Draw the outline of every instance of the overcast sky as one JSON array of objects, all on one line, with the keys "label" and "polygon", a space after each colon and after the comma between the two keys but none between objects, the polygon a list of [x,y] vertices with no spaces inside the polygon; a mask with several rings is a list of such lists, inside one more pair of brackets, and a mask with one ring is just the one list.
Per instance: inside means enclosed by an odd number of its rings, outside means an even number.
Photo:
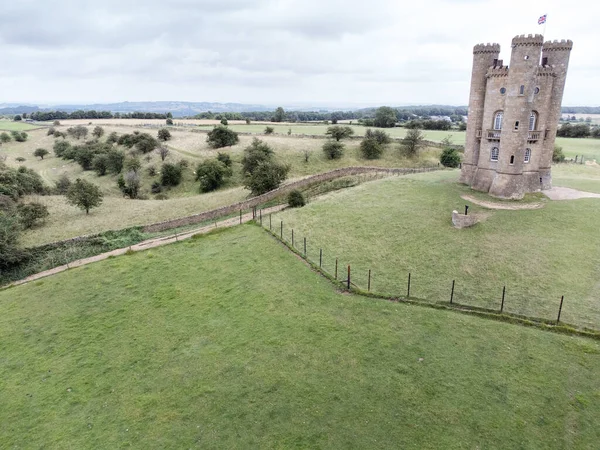
[{"label": "overcast sky", "polygon": [[473,45],[480,42],[499,42],[502,47],[502,59],[509,61],[511,37],[525,33],[542,33],[537,17],[548,13],[546,39],[568,38],[574,42],[563,105],[600,105],[600,1],[458,0],[403,1],[399,0],[107,0],[5,0],[0,11],[0,102],[67,103],[174,100],[280,104],[346,105],[467,104]]}]

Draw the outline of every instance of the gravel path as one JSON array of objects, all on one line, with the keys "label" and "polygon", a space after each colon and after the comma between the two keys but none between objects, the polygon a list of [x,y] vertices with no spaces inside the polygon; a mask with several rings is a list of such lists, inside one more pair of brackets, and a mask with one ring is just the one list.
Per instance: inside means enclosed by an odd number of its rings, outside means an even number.
[{"label": "gravel path", "polygon": [[529,203],[525,204],[513,203],[500,203],[492,202],[476,199],[475,197],[468,195],[462,195],[461,198],[468,201],[480,206],[490,209],[505,210],[529,210],[542,208],[544,206],[543,203]]},{"label": "gravel path", "polygon": [[[7,286],[15,286],[23,284],[65,271],[69,269],[82,266],[106,259],[112,256],[117,256],[122,255],[130,250],[135,252],[170,244],[182,240],[188,239],[197,234],[204,234],[219,228],[225,228],[235,226],[240,224],[240,218],[236,217],[217,222],[213,224],[189,231],[181,233],[158,238],[153,238],[125,248],[117,249],[91,257],[78,260],[30,276],[24,279],[11,283]],[[269,208],[263,209],[263,215],[280,211],[287,207],[287,205],[280,205]],[[251,212],[242,216],[241,223],[250,222],[253,218]]]},{"label": "gravel path", "polygon": [[564,187],[554,187],[549,190],[542,191],[546,196],[552,200],[571,200],[583,198],[600,198],[600,194],[581,191],[575,189]]}]

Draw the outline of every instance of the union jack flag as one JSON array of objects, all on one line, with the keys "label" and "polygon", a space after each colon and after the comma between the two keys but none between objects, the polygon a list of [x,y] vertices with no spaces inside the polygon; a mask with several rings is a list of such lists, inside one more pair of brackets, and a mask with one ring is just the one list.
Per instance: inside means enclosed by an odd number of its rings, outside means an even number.
[{"label": "union jack flag", "polygon": [[539,16],[538,23],[540,25],[546,23],[547,15],[545,14],[540,17]]}]

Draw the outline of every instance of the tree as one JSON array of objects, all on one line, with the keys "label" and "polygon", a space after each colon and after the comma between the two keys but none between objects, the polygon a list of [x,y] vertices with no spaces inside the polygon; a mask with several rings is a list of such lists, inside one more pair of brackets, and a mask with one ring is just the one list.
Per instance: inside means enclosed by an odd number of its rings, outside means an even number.
[{"label": "tree", "polygon": [[207,138],[207,142],[211,148],[220,148],[228,146],[232,146],[238,143],[239,138],[237,133],[222,125],[220,125],[215,127],[208,133]]},{"label": "tree", "polygon": [[361,141],[360,146],[360,150],[364,158],[369,159],[379,159],[383,152],[383,146],[375,139],[366,138]]},{"label": "tree", "polygon": [[55,183],[55,187],[57,192],[62,195],[66,195],[67,192],[72,183],[71,182],[67,175],[63,173]]},{"label": "tree", "polygon": [[252,121],[248,118],[246,118],[245,121],[248,126],[251,122]]},{"label": "tree", "polygon": [[294,208],[298,207],[302,207],[306,204],[303,194],[298,190],[292,190],[288,195],[288,203],[290,207]]},{"label": "tree", "polygon": [[269,135],[274,133],[274,127],[268,126],[266,127],[265,128],[264,133],[265,135]]},{"label": "tree", "polygon": [[18,241],[22,226],[17,215],[13,211],[5,210],[0,207],[0,269],[7,269],[17,264],[27,257],[27,253],[19,248]]},{"label": "tree", "polygon": [[200,181],[200,188],[201,192],[207,192],[215,190],[222,186],[224,183],[226,178],[232,176],[232,170],[220,161],[215,159],[209,159],[198,164],[196,171],[196,181]]},{"label": "tree", "polygon": [[146,133],[141,133],[138,137],[137,141],[135,145],[138,150],[142,153],[146,154],[152,152],[159,145],[157,140],[153,138],[153,137]]},{"label": "tree", "polygon": [[246,175],[252,173],[260,163],[272,160],[274,153],[270,146],[263,141],[257,138],[254,138],[251,144],[244,149],[244,155],[242,159],[242,172]]},{"label": "tree", "polygon": [[229,168],[232,167],[232,160],[229,154],[219,152],[217,156],[217,160],[221,162],[227,167]]},{"label": "tree", "polygon": [[1,134],[0,132],[0,142],[5,143],[9,142],[12,140],[11,136],[7,133],[6,132],[2,132]]},{"label": "tree", "polygon": [[67,134],[68,134],[74,137],[79,140],[86,137],[88,133],[88,129],[83,126],[79,125],[75,127],[71,127],[67,129]]},{"label": "tree", "polygon": [[59,120],[54,120],[53,122],[53,126],[59,126],[61,125]]},{"label": "tree", "polygon": [[384,145],[391,143],[391,137],[385,131],[381,130],[373,130],[369,128],[369,129],[366,130],[365,135],[365,139],[372,139],[376,140],[379,144]]},{"label": "tree", "polygon": [[165,142],[171,139],[172,138],[171,134],[169,130],[165,128],[161,128],[158,132],[158,139],[161,141]]},{"label": "tree", "polygon": [[86,214],[89,214],[89,210],[102,204],[103,199],[103,195],[99,187],[83,179],[77,179],[70,187],[66,195],[68,203],[86,211]]},{"label": "tree", "polygon": [[553,157],[552,159],[554,163],[559,163],[564,162],[565,158],[565,156],[563,152],[563,148],[561,146],[555,145],[554,148],[553,153]]},{"label": "tree", "polygon": [[21,115],[18,115],[18,114],[14,116],[13,120],[16,121],[22,121],[22,119]]},{"label": "tree", "polygon": [[157,152],[159,155],[162,161],[164,162],[169,153],[170,152],[168,147],[166,145],[162,145],[158,147]]},{"label": "tree", "polygon": [[290,169],[288,165],[279,164],[274,161],[266,161],[258,164],[252,173],[246,176],[244,186],[251,191],[253,195],[260,195],[275,189],[279,187],[281,183],[285,180]]},{"label": "tree", "polygon": [[179,164],[164,163],[162,167],[161,174],[161,184],[164,186],[177,186],[181,182],[183,169]]},{"label": "tree", "polygon": [[92,134],[92,135],[98,139],[100,139],[104,134],[104,130],[102,127],[98,126],[97,126],[93,129]]},{"label": "tree", "polygon": [[131,157],[133,158],[129,158],[124,162],[124,166],[127,171],[132,171],[137,173],[141,168],[142,164],[139,158],[135,157]]},{"label": "tree", "polygon": [[26,141],[28,137],[27,133],[23,132],[19,132],[14,130],[10,132],[14,140],[18,142],[24,142]]},{"label": "tree", "polygon": [[108,158],[107,154],[98,154],[93,157],[92,163],[92,167],[95,172],[100,176],[104,176],[108,170],[109,165]]},{"label": "tree", "polygon": [[329,140],[324,144],[322,148],[326,158],[331,160],[335,159],[339,159],[342,157],[344,150],[344,144],[337,141]]},{"label": "tree", "polygon": [[45,218],[49,216],[48,210],[46,206],[36,202],[24,204],[19,204],[17,207],[17,212],[21,223],[24,229],[28,229],[32,228],[37,225],[41,224]]},{"label": "tree", "polygon": [[110,145],[112,145],[118,142],[118,134],[115,132],[111,132],[107,138],[106,143]]},{"label": "tree", "polygon": [[49,154],[49,151],[43,148],[37,148],[34,152],[34,156],[36,157],[40,157],[42,161],[43,160],[45,156]]},{"label": "tree", "polygon": [[56,131],[54,127],[50,127],[47,132],[47,136],[49,136],[54,135],[54,134]]},{"label": "tree", "polygon": [[354,134],[354,130],[348,126],[332,126],[328,128],[326,134],[337,141],[347,138]]},{"label": "tree", "polygon": [[172,118],[167,118],[166,121],[166,125],[171,126],[173,125],[173,121]]},{"label": "tree", "polygon": [[275,122],[283,122],[285,119],[285,112],[283,108],[282,107],[278,107],[276,110],[272,121]]},{"label": "tree", "polygon": [[440,156],[440,163],[445,167],[454,168],[458,167],[461,161],[461,158],[459,154],[456,149],[449,147],[445,147]]},{"label": "tree", "polygon": [[139,174],[133,171],[129,171],[124,175],[120,175],[117,182],[119,188],[123,193],[125,195],[132,199],[136,199],[138,196],[141,183]]},{"label": "tree", "polygon": [[228,122],[227,118],[223,117],[220,121],[220,123],[224,126],[228,126]]},{"label": "tree", "polygon": [[397,121],[396,113],[394,109],[390,107],[386,106],[381,106],[383,107],[378,108],[375,113],[374,126],[382,128],[389,128],[394,127]]},{"label": "tree", "polygon": [[114,174],[119,174],[122,170],[124,165],[125,159],[125,155],[124,151],[115,148],[111,148],[106,154],[107,162],[107,167],[108,171]]},{"label": "tree", "polygon": [[424,136],[420,129],[412,129],[407,132],[406,136],[403,140],[403,147],[405,151],[406,155],[411,157],[417,154],[418,150],[422,148],[424,144]]}]

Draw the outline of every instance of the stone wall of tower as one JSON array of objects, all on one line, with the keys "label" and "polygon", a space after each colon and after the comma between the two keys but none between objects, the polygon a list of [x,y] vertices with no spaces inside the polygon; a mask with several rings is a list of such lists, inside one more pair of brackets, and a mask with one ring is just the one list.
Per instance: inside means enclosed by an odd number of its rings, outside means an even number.
[{"label": "stone wall of tower", "polygon": [[462,165],[461,177],[460,181],[467,184],[471,183],[476,171],[479,154],[480,138],[476,135],[477,131],[481,129],[486,95],[486,74],[489,68],[494,65],[494,61],[498,59],[500,48],[499,44],[477,44],[473,50],[473,63],[471,81],[466,138],[465,152]]}]

